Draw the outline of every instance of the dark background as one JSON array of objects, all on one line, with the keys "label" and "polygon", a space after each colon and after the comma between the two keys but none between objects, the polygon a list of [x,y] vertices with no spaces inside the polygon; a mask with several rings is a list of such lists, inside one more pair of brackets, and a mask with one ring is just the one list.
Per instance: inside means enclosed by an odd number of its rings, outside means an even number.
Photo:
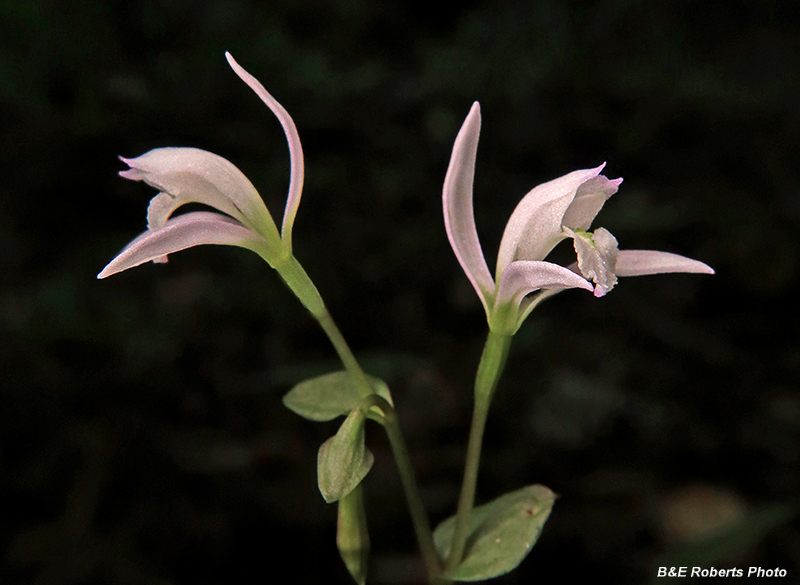
[{"label": "dark background", "polygon": [[[157,146],[196,146],[226,156],[248,175],[279,222],[289,178],[285,139],[273,116],[229,69],[222,54],[228,49],[293,115],[304,143],[307,181],[295,228],[295,250],[366,369],[390,382],[434,524],[454,512],[470,413],[471,385],[485,334],[484,312],[448,245],[441,213],[441,187],[455,134],[474,100],[482,104],[483,122],[475,190],[476,220],[491,267],[506,220],[521,196],[540,182],[608,160],[606,174],[626,181],[595,222],[613,232],[623,248],[653,248],[696,257],[717,269],[717,276],[671,275],[625,280],[603,300],[572,290],[542,305],[518,333],[488,426],[478,497],[483,502],[530,483],[544,483],[561,495],[537,546],[519,569],[497,583],[607,580],[618,584],[648,584],[661,564],[787,568],[786,584],[800,576],[800,528],[792,510],[800,489],[800,348],[797,327],[800,113],[800,17],[796,1],[626,2],[501,1],[464,3],[460,11],[443,12],[430,2],[42,1],[0,3],[0,121],[2,180],[0,207],[0,582],[41,584],[221,584],[251,582],[348,583],[335,549],[335,507],[324,504],[315,484],[316,449],[337,427],[306,422],[281,406],[280,397],[297,380],[338,367],[326,338],[270,269],[248,251],[224,247],[199,247],[100,282],[94,275],[145,226],[145,207],[154,190],[119,178],[117,155],[135,156]],[[382,432],[371,425],[367,439],[377,461],[366,483],[373,547],[371,583],[420,583],[422,573],[399,481]]]}]

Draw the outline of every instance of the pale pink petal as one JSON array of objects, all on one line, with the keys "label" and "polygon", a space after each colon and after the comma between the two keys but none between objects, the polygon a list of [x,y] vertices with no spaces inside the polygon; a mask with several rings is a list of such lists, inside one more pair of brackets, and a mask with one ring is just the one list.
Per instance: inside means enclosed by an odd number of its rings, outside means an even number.
[{"label": "pale pink petal", "polygon": [[291,233],[297,210],[300,202],[304,180],[304,160],[302,148],[295,124],[288,113],[266,90],[262,84],[240,66],[228,52],[225,52],[226,58],[234,71],[261,99],[270,109],[278,119],[285,133],[290,153],[290,182],[289,189],[282,226],[282,238],[289,251],[291,251]]},{"label": "pale pink petal", "polygon": [[522,199],[511,216],[503,234],[499,251],[496,274],[500,275],[510,263],[516,260],[542,260],[564,236],[561,227],[565,213],[574,199],[581,185],[598,176],[606,163],[596,168],[576,171],[536,187]]},{"label": "pale pink petal", "polygon": [[573,229],[588,230],[592,222],[606,201],[616,192],[623,179],[619,178],[611,180],[601,175],[588,180],[579,187],[574,199],[563,216],[562,225]]},{"label": "pale pink petal", "polygon": [[483,254],[475,225],[473,207],[473,185],[476,157],[481,121],[479,103],[475,102],[459,132],[454,145],[443,188],[443,203],[445,226],[449,240],[457,258],[479,296],[488,314],[487,297],[494,292],[494,284]]},{"label": "pale pink petal", "polygon": [[[132,180],[142,180],[161,191],[148,214],[148,222],[152,225],[162,225],[176,208],[190,202],[205,204],[231,216],[253,231],[259,233],[274,245],[279,238],[275,225],[259,194],[244,174],[229,161],[217,155],[200,149],[168,147],[154,149],[134,159],[119,158],[131,167],[119,175]],[[170,205],[169,197],[174,200]]]},{"label": "pale pink petal", "polygon": [[115,258],[98,274],[97,278],[101,279],[149,261],[165,258],[167,254],[204,244],[233,245],[244,247],[263,254],[269,252],[270,248],[265,240],[259,235],[249,230],[237,221],[223,215],[211,212],[192,212],[169,220],[160,229],[153,231],[148,230],[127,245],[119,255]]},{"label": "pale pink petal", "polygon": [[591,291],[593,290],[592,285],[580,275],[566,268],[549,262],[539,261],[514,261],[507,266],[500,277],[496,302],[496,306],[510,303],[517,308],[525,295],[540,289],[553,289],[580,288]]},{"label": "pale pink petal", "polygon": [[621,250],[617,258],[616,271],[617,276],[634,276],[667,273],[693,273],[714,274],[714,270],[702,262],[675,254],[660,251],[638,250]]},{"label": "pale pink petal", "polygon": [[[531,295],[526,296],[521,302],[519,308],[519,312],[515,332],[534,309],[543,301],[567,289],[550,288],[552,289],[543,289]],[[566,268],[576,274],[581,275],[576,261],[567,266]]]}]

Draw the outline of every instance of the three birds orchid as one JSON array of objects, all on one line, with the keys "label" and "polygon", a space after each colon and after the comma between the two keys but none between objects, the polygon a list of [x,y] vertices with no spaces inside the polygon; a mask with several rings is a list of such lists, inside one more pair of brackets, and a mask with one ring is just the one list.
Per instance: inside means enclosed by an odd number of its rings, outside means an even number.
[{"label": "three birds orchid", "polygon": [[[145,182],[160,191],[151,201],[147,212],[148,230],[130,243],[97,276],[103,278],[149,261],[165,262],[168,254],[202,244],[236,245],[250,249],[260,254],[272,267],[277,267],[292,256],[292,228],[301,197],[304,175],[303,152],[295,124],[287,112],[264,88],[262,84],[240,66],[228,52],[226,57],[233,70],[265,103],[281,123],[289,145],[291,172],[289,191],[280,234],[272,217],[254,186],[240,170],[227,160],[215,154],[195,148],[156,148],[134,159],[119,158],[131,167],[119,174],[125,178]],[[178,208],[187,203],[200,203],[216,209],[220,213],[201,211],[170,217]]]},{"label": "three birds orchid", "polygon": [[[606,200],[617,191],[622,179],[611,180],[600,174],[604,165],[593,169],[579,170],[535,187],[520,202],[511,216],[503,234],[499,250],[495,278],[491,275],[482,250],[475,225],[473,209],[473,184],[481,118],[479,104],[475,101],[456,138],[443,188],[443,203],[446,232],[456,256],[480,298],[486,313],[490,330],[513,335],[537,303],[566,288],[583,288],[603,297],[616,283],[617,277],[676,272],[713,274],[713,270],[702,262],[671,253],[645,250],[618,250],[616,238],[604,228],[587,231]],[[565,238],[572,238],[577,255],[577,264],[566,268],[543,260],[554,247]],[[537,295],[527,296],[534,291],[540,291]]]}]

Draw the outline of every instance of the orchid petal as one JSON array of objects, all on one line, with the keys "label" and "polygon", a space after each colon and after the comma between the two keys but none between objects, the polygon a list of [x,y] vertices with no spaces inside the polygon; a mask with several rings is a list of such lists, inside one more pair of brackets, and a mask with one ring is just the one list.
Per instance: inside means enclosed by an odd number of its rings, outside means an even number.
[{"label": "orchid petal", "polygon": [[617,241],[611,233],[604,228],[597,229],[593,234],[582,231],[574,231],[565,227],[564,231],[573,239],[574,246],[578,260],[578,266],[581,273],[585,278],[590,279],[595,283],[594,293],[596,297],[602,297],[613,288],[617,281],[615,272],[617,257],[619,253]]},{"label": "orchid petal", "polygon": [[616,266],[616,275],[621,276],[634,276],[667,273],[692,273],[715,274],[714,270],[706,264],[696,260],[675,254],[660,251],[638,250],[621,250],[618,256]]},{"label": "orchid petal", "polygon": [[301,197],[304,180],[304,160],[302,148],[295,124],[286,110],[266,90],[261,83],[240,66],[234,59],[230,53],[226,52],[226,58],[234,71],[259,97],[270,109],[278,119],[285,133],[290,153],[290,185],[282,225],[282,238],[285,246],[291,252],[291,237],[293,225]]},{"label": "orchid petal", "polygon": [[495,286],[484,257],[476,229],[473,208],[473,185],[477,150],[481,121],[479,103],[475,102],[459,132],[454,145],[443,188],[443,202],[445,226],[448,238],[458,260],[479,296],[488,314],[488,297],[493,293]]},{"label": "orchid petal", "polygon": [[[251,230],[260,234],[274,246],[280,241],[274,222],[256,189],[239,169],[227,160],[217,155],[200,149],[168,147],[154,149],[136,158],[131,159],[119,158],[132,168],[119,173],[125,178],[143,181],[163,192],[154,198],[148,211],[148,224],[161,227],[178,206],[192,202],[208,205],[229,215]],[[170,205],[169,198],[175,200]]]},{"label": "orchid petal", "polygon": [[250,230],[237,221],[218,213],[208,212],[192,212],[168,220],[163,227],[154,231],[147,231],[132,241],[96,277],[101,279],[152,260],[164,258],[168,254],[203,244],[234,245],[244,247],[263,254],[269,247],[264,238]]},{"label": "orchid petal", "polygon": [[514,261],[506,267],[499,280],[496,307],[506,303],[511,303],[516,309],[526,295],[536,290],[543,289],[551,289],[580,288],[591,291],[593,290],[592,285],[580,275],[564,267],[549,262],[539,261]]},{"label": "orchid petal", "polygon": [[606,201],[616,192],[623,179],[619,178],[611,180],[602,175],[600,175],[585,182],[578,188],[575,197],[562,218],[562,225],[573,229],[588,230],[592,222]]},{"label": "orchid petal", "polygon": [[500,275],[510,263],[516,260],[542,260],[564,236],[561,228],[564,216],[582,185],[599,175],[606,163],[596,168],[576,171],[535,187],[519,203],[510,218],[503,235],[498,255],[496,275]]}]

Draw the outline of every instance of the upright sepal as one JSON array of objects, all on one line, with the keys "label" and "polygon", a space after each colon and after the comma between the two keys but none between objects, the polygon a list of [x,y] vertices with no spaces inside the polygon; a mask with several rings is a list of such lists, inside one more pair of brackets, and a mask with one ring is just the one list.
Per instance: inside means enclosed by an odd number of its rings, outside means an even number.
[{"label": "upright sepal", "polygon": [[495,287],[481,248],[475,224],[473,209],[473,182],[481,120],[479,103],[475,101],[456,139],[444,183],[443,192],[443,201],[445,228],[450,242],[458,260],[479,296],[488,315],[490,310],[488,297],[492,295]]},{"label": "upright sepal", "polygon": [[356,488],[369,471],[374,461],[372,453],[365,448],[365,425],[366,417],[362,409],[356,408],[347,417],[337,433],[321,446],[318,455],[318,483],[320,491],[327,502],[331,503],[339,500]]},{"label": "upright sepal", "polygon": [[287,250],[291,253],[291,237],[293,224],[300,201],[304,182],[304,158],[301,144],[295,123],[283,106],[269,94],[262,84],[237,63],[230,53],[226,52],[226,58],[234,71],[258,96],[270,109],[278,119],[285,133],[290,153],[290,185],[282,225],[282,240]]},{"label": "upright sepal", "polygon": [[[556,497],[549,488],[541,485],[532,485],[502,496],[486,504],[474,508],[470,516],[470,525],[464,558],[460,564],[445,573],[446,578],[456,581],[477,581],[489,579],[508,573],[515,568],[525,559],[538,539],[544,524],[548,518]],[[449,556],[456,521],[455,517],[451,517],[438,526],[433,535],[435,545],[442,559]]]}]

